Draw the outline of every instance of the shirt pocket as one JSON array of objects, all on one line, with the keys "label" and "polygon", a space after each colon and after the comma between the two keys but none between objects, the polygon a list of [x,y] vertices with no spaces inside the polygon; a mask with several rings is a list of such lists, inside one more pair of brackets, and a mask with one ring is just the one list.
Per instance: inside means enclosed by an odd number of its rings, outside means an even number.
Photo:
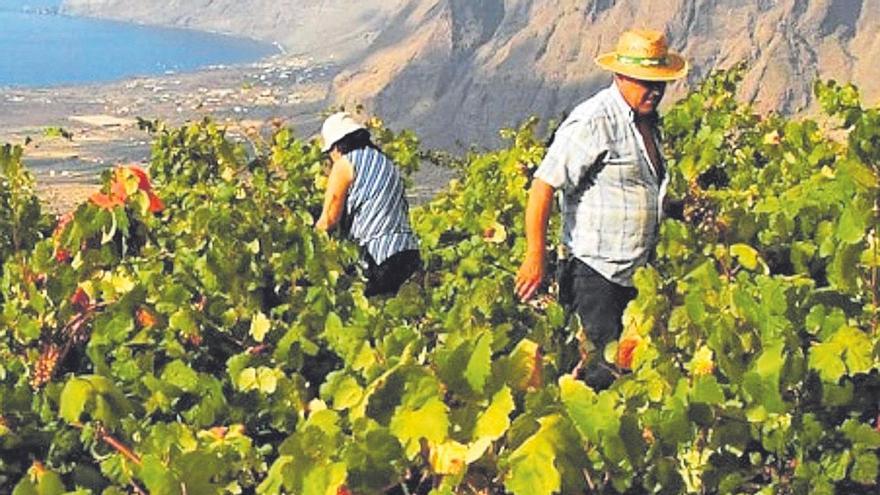
[{"label": "shirt pocket", "polygon": [[605,166],[612,167],[635,167],[639,165],[639,158],[635,153],[628,151],[621,151],[610,151],[604,160]]}]

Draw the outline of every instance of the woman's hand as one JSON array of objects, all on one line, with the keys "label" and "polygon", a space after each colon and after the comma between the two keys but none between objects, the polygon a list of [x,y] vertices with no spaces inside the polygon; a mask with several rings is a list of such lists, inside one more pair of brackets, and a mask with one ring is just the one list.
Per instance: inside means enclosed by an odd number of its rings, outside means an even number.
[{"label": "woman's hand", "polygon": [[354,179],[354,170],[352,164],[343,156],[337,153],[333,157],[333,165],[329,174],[322,213],[315,225],[316,230],[327,231],[333,228],[339,221],[342,215],[349,189]]},{"label": "woman's hand", "polygon": [[316,222],[314,226],[316,230],[322,231],[326,231],[325,232],[329,230],[329,224],[327,220],[323,214]]}]

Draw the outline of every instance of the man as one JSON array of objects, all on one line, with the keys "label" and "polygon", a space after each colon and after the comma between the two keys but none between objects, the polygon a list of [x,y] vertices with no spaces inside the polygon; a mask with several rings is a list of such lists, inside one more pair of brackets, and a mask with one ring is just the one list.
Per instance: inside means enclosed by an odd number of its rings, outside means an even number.
[{"label": "man", "polygon": [[560,126],[532,183],[526,213],[527,253],[516,277],[516,292],[523,301],[530,299],[541,285],[545,269],[546,231],[554,190],[562,188],[563,243],[566,252],[559,269],[560,300],[568,312],[579,315],[587,336],[597,350],[586,368],[585,382],[597,389],[608,388],[614,377],[601,358],[605,345],[621,336],[623,309],[637,295],[632,283],[633,272],[646,264],[656,245],[663,198],[667,180],[658,134],[656,109],[664,94],[666,83],[687,75],[688,63],[680,56],[669,52],[666,38],[660,31],[632,30],[622,33],[615,52],[599,56],[595,63],[614,74],[614,83],[577,107]]}]

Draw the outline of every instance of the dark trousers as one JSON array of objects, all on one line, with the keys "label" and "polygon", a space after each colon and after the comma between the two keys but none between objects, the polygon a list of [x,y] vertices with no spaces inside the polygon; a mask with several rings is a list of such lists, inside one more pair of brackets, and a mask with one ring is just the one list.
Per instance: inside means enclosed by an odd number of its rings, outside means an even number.
[{"label": "dark trousers", "polygon": [[596,349],[586,365],[584,378],[585,382],[597,391],[607,389],[614,382],[614,376],[611,372],[613,364],[604,362],[604,350],[607,344],[619,338],[622,331],[622,316],[627,304],[637,296],[637,289],[619,285],[608,280],[583,262],[575,258],[571,258],[560,263],[558,276],[560,301],[570,316],[574,314],[579,316],[587,337]]},{"label": "dark trousers", "polygon": [[368,297],[372,296],[396,294],[399,288],[417,271],[421,269],[422,264],[418,250],[407,250],[395,254],[377,266],[370,255],[366,254],[367,264],[366,276],[367,282],[364,293]]}]

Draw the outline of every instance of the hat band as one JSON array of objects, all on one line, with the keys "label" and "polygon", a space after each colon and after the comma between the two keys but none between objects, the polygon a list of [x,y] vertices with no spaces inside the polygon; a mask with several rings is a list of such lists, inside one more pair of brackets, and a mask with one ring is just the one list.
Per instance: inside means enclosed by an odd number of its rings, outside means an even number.
[{"label": "hat band", "polygon": [[622,55],[616,55],[617,61],[624,64],[646,67],[666,66],[668,62],[667,57],[638,57]]}]

